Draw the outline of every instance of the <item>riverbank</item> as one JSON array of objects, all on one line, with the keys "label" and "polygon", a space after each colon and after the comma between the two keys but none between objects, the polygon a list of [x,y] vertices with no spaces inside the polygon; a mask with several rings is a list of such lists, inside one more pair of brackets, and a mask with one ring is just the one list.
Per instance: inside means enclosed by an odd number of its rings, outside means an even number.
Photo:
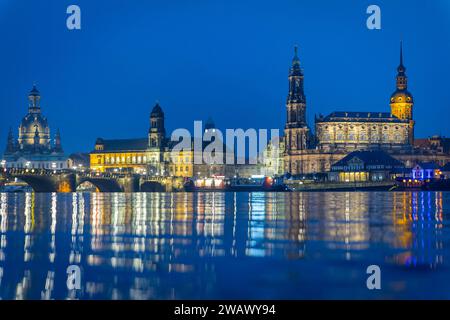
[{"label": "riverbank", "polygon": [[367,182],[314,182],[292,181],[286,180],[285,183],[292,191],[389,191],[395,186],[395,182],[391,181]]}]

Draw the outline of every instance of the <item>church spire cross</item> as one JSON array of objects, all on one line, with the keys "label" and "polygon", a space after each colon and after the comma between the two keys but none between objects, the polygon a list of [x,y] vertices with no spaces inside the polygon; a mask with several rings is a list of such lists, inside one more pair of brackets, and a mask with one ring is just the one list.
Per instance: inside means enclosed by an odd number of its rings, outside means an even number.
[{"label": "church spire cross", "polygon": [[294,68],[298,68],[299,70],[300,64],[300,60],[298,56],[298,47],[296,44],[294,47],[294,56],[292,62],[292,67]]},{"label": "church spire cross", "polygon": [[403,41],[400,41],[400,66],[403,66]]},{"label": "church spire cross", "polygon": [[397,69],[398,73],[403,75],[405,73],[406,69],[403,63],[403,41],[400,41],[400,63]]}]

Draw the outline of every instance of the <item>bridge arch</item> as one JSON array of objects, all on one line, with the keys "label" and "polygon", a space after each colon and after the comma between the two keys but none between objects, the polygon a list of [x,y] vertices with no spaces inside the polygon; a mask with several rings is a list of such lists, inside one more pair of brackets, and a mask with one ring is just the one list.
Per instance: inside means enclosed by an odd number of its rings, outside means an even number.
[{"label": "bridge arch", "polygon": [[121,187],[117,181],[113,179],[107,179],[88,177],[82,177],[84,178],[80,178],[77,182],[76,187],[77,188],[82,184],[86,182],[88,182],[95,186],[99,192],[122,192],[122,188]]},{"label": "bridge arch", "polygon": [[19,175],[14,177],[23,182],[24,182],[33,189],[34,192],[56,192],[58,191],[58,187],[52,179],[48,177],[44,177],[29,175]]},{"label": "bridge arch", "polygon": [[76,191],[79,192],[100,192],[100,191],[97,186],[96,186],[89,181],[84,181],[82,182],[76,186]]}]

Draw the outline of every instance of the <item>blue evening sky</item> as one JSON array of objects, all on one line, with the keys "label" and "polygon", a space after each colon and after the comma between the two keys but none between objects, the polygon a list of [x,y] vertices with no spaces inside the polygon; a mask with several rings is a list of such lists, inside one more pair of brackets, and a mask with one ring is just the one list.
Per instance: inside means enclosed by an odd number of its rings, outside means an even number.
[{"label": "blue evening sky", "polygon": [[[448,81],[450,70],[450,0],[415,1],[385,0],[369,1],[352,0],[266,1],[199,0],[195,1],[47,0],[32,1],[0,0],[0,149],[4,150],[8,130],[11,125],[16,136],[20,119],[27,113],[27,95],[34,81],[41,92],[43,113],[47,116],[53,133],[60,127],[63,146],[67,153],[92,150],[96,138],[129,138],[146,136],[149,125],[149,113],[157,99],[165,111],[167,132],[182,127],[193,130],[193,120],[205,120],[211,115],[219,128],[282,128],[285,120],[285,103],[288,85],[287,77],[295,43],[299,46],[299,53],[305,76],[308,121],[313,127],[314,114],[326,114],[336,110],[363,111],[389,111],[389,98],[395,87],[396,68],[399,62],[399,41],[403,38],[409,88],[415,99],[416,137],[438,134],[450,136],[450,91]],[[66,7],[75,3],[81,7],[82,30],[70,32],[66,27]],[[380,5],[382,12],[382,30],[367,30],[366,25],[366,8],[371,4]]]}]

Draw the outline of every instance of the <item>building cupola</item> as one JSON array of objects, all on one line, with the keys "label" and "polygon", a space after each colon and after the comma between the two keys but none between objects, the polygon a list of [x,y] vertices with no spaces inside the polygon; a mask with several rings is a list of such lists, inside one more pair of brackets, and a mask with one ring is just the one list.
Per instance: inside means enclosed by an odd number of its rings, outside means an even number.
[{"label": "building cupola", "polygon": [[396,84],[396,88],[395,92],[391,95],[390,100],[391,114],[396,117],[403,120],[409,120],[409,141],[412,146],[414,139],[414,131],[413,108],[414,102],[412,94],[407,90],[407,84],[406,67],[404,66],[403,55],[403,46],[401,41],[400,46],[400,63],[397,69]]},{"label": "building cupola", "polygon": [[28,96],[29,104],[29,113],[40,113],[40,93],[35,84],[33,84],[33,87]]}]

